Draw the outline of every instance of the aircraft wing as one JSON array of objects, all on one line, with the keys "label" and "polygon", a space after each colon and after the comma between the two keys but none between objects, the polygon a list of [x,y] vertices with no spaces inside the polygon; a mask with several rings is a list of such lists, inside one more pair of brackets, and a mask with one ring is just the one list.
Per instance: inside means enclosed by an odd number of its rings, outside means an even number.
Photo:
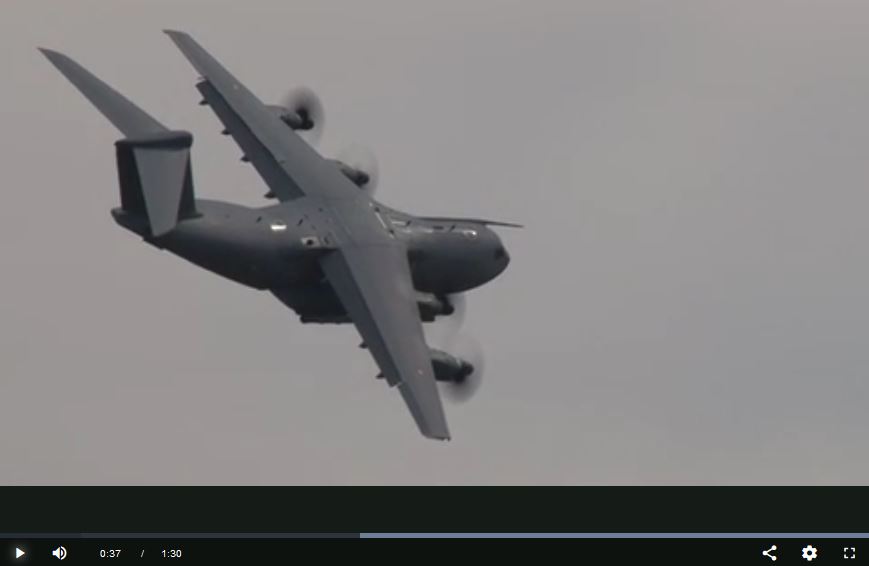
[{"label": "aircraft wing", "polygon": [[189,35],[180,31],[164,30],[203,78],[197,85],[207,104],[211,107],[270,189],[280,201],[285,201],[304,196],[320,196],[330,198],[342,198],[359,191],[333,164],[321,156],[226,69]]},{"label": "aircraft wing", "polygon": [[368,206],[358,206],[359,190],[335,165],[323,158],[186,33],[165,31],[203,78],[197,87],[275,195],[283,202],[304,196],[346,203],[347,207],[331,206],[332,214],[339,214],[344,237],[341,246],[320,258],[320,265],[389,384],[397,386],[423,435],[431,438],[448,439],[449,433],[437,388],[429,349],[425,343],[405,248],[386,235],[373,213],[366,213]]},{"label": "aircraft wing", "polygon": [[397,385],[422,434],[430,438],[449,439],[449,433],[435,379],[429,349],[425,343],[406,253],[399,245],[377,245],[347,246],[323,256],[320,261],[323,270],[358,330],[362,338],[390,385]]}]

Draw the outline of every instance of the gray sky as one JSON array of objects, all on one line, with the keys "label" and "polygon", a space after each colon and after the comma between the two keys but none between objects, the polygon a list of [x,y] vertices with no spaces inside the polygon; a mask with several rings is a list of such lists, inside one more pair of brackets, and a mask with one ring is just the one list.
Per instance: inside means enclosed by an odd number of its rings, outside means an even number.
[{"label": "gray sky", "polygon": [[[108,1],[45,2],[5,1],[0,9],[0,263],[0,484],[766,484],[865,483],[869,477],[867,383],[869,364],[869,189],[869,6],[865,2],[519,1],[364,2]],[[397,392],[384,386],[352,327],[303,326],[271,296],[225,281],[146,245],[114,224],[108,212],[118,201],[113,145],[120,135],[34,48],[43,45],[69,54],[170,126],[194,132],[193,162],[196,196],[263,205],[264,186],[208,109],[196,106],[195,72],[160,30],[167,27],[188,30],[264,100],[277,100],[286,89],[303,83],[320,92],[328,114],[322,149],[331,154],[350,142],[366,143],[380,156],[380,200],[411,212],[492,217],[526,223],[525,231],[501,231],[514,261],[502,277],[470,294],[466,327],[485,347],[488,371],[481,391],[468,403],[446,407],[454,440],[443,444],[421,438]]]}]

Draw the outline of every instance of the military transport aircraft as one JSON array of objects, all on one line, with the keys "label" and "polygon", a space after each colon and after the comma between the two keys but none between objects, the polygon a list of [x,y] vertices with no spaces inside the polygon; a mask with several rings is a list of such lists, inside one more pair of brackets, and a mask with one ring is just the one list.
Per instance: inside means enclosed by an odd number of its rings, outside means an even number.
[{"label": "military transport aircraft", "polygon": [[186,32],[165,31],[201,76],[195,87],[225,127],[223,133],[232,136],[268,187],[267,198],[276,198],[280,203],[258,208],[194,197],[190,159],[191,133],[169,129],[64,54],[41,48],[42,53],[125,137],[115,143],[121,206],[111,211],[116,222],[158,248],[165,249],[201,267],[245,285],[270,292],[299,315],[302,322],[354,324],[388,384],[397,387],[423,435],[437,439],[450,439],[436,380],[459,386],[475,372],[474,363],[427,346],[421,323],[455,314],[455,294],[484,284],[506,270],[510,256],[490,226],[518,226],[513,224],[473,218],[419,217],[387,207],[372,198],[371,189],[376,180],[376,170],[322,157],[303,137],[322,126],[322,106],[311,91],[300,91],[284,105],[265,105]]}]

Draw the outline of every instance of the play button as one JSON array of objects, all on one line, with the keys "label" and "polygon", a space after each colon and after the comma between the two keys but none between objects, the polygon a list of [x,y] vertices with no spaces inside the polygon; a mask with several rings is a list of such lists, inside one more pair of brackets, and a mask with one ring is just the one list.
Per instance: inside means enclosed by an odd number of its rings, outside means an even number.
[{"label": "play button", "polygon": [[18,547],[16,547],[15,550],[15,559],[19,559],[25,555],[25,551]]}]

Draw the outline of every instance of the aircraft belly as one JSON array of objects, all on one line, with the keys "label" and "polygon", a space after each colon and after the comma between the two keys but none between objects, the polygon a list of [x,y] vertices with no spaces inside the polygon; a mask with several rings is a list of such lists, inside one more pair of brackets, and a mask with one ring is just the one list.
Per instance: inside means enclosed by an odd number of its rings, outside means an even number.
[{"label": "aircraft belly", "polygon": [[314,284],[292,285],[271,289],[272,294],[299,316],[302,322],[323,323],[347,323],[351,322],[345,309],[330,284],[323,282],[319,282]]}]

